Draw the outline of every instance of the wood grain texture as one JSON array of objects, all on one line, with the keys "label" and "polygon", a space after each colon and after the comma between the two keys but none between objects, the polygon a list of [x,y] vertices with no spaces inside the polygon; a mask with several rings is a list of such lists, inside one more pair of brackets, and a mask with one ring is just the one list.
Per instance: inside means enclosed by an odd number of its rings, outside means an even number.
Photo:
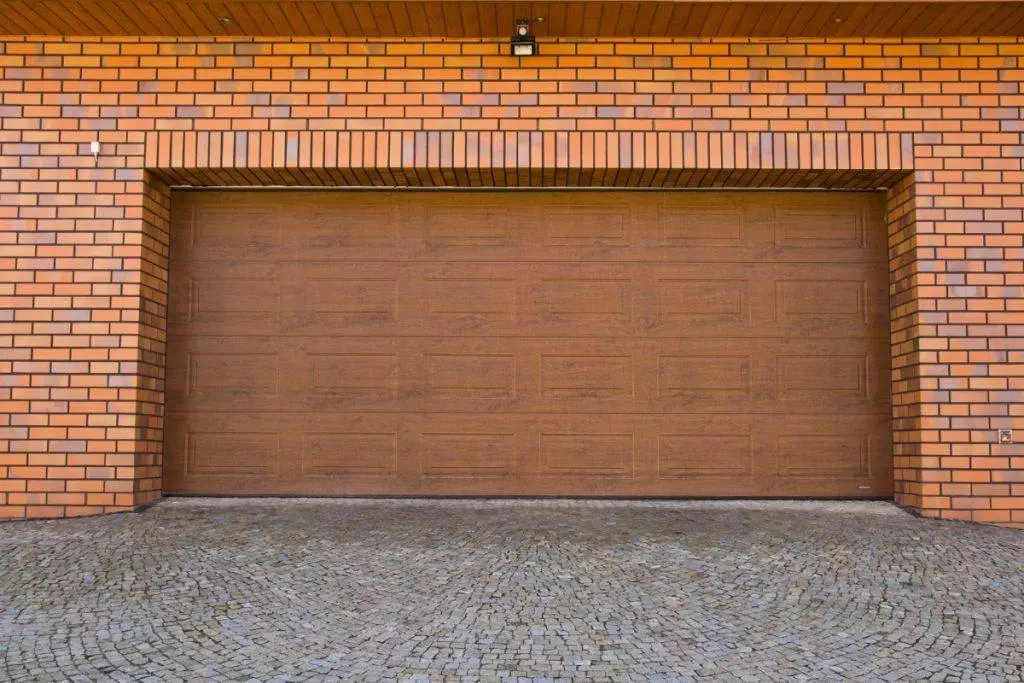
[{"label": "wood grain texture", "polygon": [[269,36],[402,37],[474,38],[510,36],[516,17],[543,18],[534,28],[538,37],[858,37],[1018,35],[1024,27],[1024,8],[1020,2],[976,0],[905,0],[901,2],[841,0],[823,2],[750,0],[746,2],[653,0],[622,2],[615,0],[588,0],[572,2],[528,2],[501,0],[81,0],[0,0],[0,34],[19,35]]},{"label": "wood grain texture", "polygon": [[165,489],[174,493],[675,496],[887,496],[892,493],[884,197],[867,193],[419,192],[231,192],[175,192],[171,259]]}]

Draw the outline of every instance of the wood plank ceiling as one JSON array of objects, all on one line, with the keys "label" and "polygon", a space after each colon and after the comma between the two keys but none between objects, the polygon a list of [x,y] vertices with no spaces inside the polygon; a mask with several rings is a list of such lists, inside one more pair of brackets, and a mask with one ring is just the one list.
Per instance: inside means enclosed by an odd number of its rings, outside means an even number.
[{"label": "wood plank ceiling", "polygon": [[500,37],[510,35],[515,18],[544,18],[534,26],[538,37],[824,37],[1009,36],[1024,34],[1024,1],[924,0],[863,2],[842,0],[811,2],[799,0],[768,1],[592,0],[523,2],[507,0],[0,0],[0,35],[293,36],[380,37]]}]

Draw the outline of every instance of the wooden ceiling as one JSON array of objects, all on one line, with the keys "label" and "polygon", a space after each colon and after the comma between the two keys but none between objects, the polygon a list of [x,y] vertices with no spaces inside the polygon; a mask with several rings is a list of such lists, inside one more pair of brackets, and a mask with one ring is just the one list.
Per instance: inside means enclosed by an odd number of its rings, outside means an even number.
[{"label": "wooden ceiling", "polygon": [[0,35],[277,36],[398,37],[501,37],[511,35],[515,18],[544,18],[534,26],[537,37],[831,37],[1012,36],[1024,34],[1024,2],[971,0],[906,0],[901,2],[834,0],[813,3],[800,0],[763,1],[667,0],[584,0],[523,2],[516,0],[0,0]]}]

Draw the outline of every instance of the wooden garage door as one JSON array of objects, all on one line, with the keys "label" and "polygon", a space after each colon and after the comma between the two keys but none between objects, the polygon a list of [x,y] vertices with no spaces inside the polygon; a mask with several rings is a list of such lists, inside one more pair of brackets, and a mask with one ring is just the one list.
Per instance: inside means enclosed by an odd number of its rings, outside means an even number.
[{"label": "wooden garage door", "polygon": [[168,492],[221,494],[457,494],[676,496],[889,496],[891,485],[887,277],[883,198],[875,194],[734,192],[313,192],[237,191],[174,193],[170,288],[165,487]]}]

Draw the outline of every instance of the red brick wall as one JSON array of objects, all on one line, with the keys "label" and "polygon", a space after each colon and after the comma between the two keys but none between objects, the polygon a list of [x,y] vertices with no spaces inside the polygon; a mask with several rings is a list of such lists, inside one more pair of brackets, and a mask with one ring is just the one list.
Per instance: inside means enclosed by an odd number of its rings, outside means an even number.
[{"label": "red brick wall", "polygon": [[[521,60],[503,55],[504,41],[392,41],[129,39],[46,39],[10,37],[0,43],[0,518],[65,516],[130,509],[159,496],[169,184],[527,185],[889,187],[896,499],[929,515],[1024,526],[1024,445],[997,445],[996,429],[1013,427],[1024,441],[1024,122],[1024,40],[870,41],[570,41],[542,44],[542,56]],[[87,150],[93,139],[103,142],[98,161]]]}]

